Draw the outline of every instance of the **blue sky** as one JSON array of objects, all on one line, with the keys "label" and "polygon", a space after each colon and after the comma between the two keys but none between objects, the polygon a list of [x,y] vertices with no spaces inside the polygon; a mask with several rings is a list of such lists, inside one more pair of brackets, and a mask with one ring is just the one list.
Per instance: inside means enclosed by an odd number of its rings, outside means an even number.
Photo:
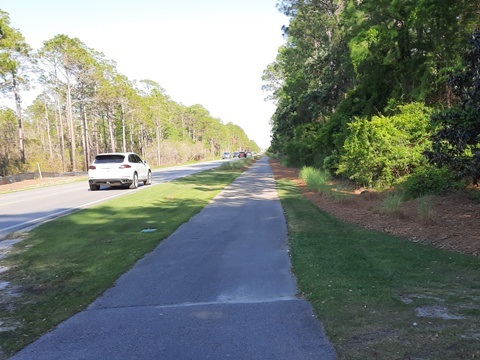
[{"label": "blue sky", "polygon": [[219,118],[225,123],[232,122],[242,127],[250,138],[256,141],[260,147],[268,147],[270,139],[269,120],[275,109],[273,103],[263,101],[267,95],[261,91],[261,75],[266,66],[275,60],[278,47],[283,44],[281,26],[288,24],[288,19],[276,10],[277,0],[245,0],[239,1],[223,0],[135,0],[0,0],[0,9],[9,13],[12,26],[18,29],[34,49],[41,47],[43,42],[58,34],[63,34],[78,38],[88,46],[105,54],[106,58],[116,61],[119,72],[133,80],[149,79],[160,83],[174,101],[186,105],[201,104],[209,110],[212,116]]}]

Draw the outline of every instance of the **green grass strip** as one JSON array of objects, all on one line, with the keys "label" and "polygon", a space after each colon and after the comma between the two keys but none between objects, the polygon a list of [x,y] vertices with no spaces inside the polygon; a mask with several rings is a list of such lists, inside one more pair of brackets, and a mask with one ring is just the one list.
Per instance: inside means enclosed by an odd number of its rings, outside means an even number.
[{"label": "green grass strip", "polygon": [[475,358],[480,355],[480,260],[474,257],[440,250],[345,223],[325,213],[301,195],[293,182],[281,181],[276,184],[286,214],[291,244],[291,255],[293,267],[298,280],[300,291],[312,304],[338,354],[338,359],[452,359]]},{"label": "green grass strip", "polygon": [[[0,262],[0,266],[7,266],[11,269],[2,275],[3,280],[11,282],[9,288],[14,288],[20,297],[10,296],[9,300],[2,299],[0,310],[1,327],[14,330],[0,332],[0,345],[3,356],[14,353],[61,322],[87,306],[113,284],[118,277],[130,269],[139,259],[152,250],[180,226],[198,212],[216,195],[242,172],[218,169],[204,172],[172,182],[149,187],[44,224],[29,233],[28,238],[17,244],[9,257]],[[148,228],[157,230],[151,233],[140,232]]]}]

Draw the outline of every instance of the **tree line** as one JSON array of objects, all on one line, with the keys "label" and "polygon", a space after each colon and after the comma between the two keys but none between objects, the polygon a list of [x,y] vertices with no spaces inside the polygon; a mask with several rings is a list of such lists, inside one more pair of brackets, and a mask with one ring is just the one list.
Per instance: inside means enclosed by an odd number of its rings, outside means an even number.
[{"label": "tree line", "polygon": [[277,3],[278,9],[289,17],[289,25],[283,28],[286,44],[279,48],[276,60],[265,69],[263,76],[264,88],[276,104],[276,111],[272,118],[273,133],[271,150],[285,155],[289,164],[314,166],[337,176],[349,178],[362,185],[384,187],[417,177],[417,180],[432,178],[460,180],[477,183],[480,177],[480,2],[476,0],[282,0]]},{"label": "tree line", "polygon": [[[188,161],[218,157],[223,150],[259,150],[257,144],[248,138],[242,128],[231,123],[225,124],[219,119],[214,117],[201,105],[185,106],[172,100],[158,82],[151,80],[132,81],[117,71],[115,62],[106,58],[102,53],[90,48],[79,39],[60,34],[44,42],[42,48],[34,52],[26,42],[20,31],[12,27],[8,13],[0,10],[0,76],[2,97],[14,100],[14,107],[0,107],[0,176],[36,170],[39,165],[44,171],[85,171],[95,154],[103,152],[132,151],[136,152],[153,165],[182,163]],[[23,111],[22,95],[34,87],[40,95]]]}]

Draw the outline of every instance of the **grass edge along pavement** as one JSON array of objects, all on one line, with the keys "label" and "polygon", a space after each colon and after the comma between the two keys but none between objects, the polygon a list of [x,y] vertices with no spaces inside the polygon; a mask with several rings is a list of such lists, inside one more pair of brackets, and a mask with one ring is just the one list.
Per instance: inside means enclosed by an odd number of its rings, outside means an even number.
[{"label": "grass edge along pavement", "polygon": [[[10,269],[1,274],[1,281],[9,284],[0,294],[0,358],[6,358],[47,332],[64,320],[85,308],[115,282],[117,278],[127,271],[141,258],[209,203],[216,195],[240,175],[243,169],[232,170],[227,166],[202,172],[170,182],[152,186],[46,223],[28,233],[26,239],[17,244],[7,258],[0,260],[0,265]],[[153,232],[141,232],[146,229],[157,229]]]},{"label": "grass edge along pavement", "polygon": [[277,179],[277,189],[287,218],[293,270],[297,278],[301,294],[310,301],[340,359],[466,359],[480,356],[480,260],[474,256],[448,252],[343,222],[320,209],[303,196],[293,181]]}]

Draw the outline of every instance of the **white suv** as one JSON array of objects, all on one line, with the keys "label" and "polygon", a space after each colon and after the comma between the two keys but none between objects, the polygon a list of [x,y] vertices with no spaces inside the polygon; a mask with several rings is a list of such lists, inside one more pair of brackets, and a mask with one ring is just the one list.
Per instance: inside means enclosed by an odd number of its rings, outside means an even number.
[{"label": "white suv", "polygon": [[94,162],[88,167],[88,179],[90,190],[93,191],[99,190],[101,185],[112,186],[128,186],[132,189],[137,188],[140,180],[146,185],[150,185],[152,181],[151,169],[148,164],[144,161],[135,153],[105,153],[96,155]]}]

